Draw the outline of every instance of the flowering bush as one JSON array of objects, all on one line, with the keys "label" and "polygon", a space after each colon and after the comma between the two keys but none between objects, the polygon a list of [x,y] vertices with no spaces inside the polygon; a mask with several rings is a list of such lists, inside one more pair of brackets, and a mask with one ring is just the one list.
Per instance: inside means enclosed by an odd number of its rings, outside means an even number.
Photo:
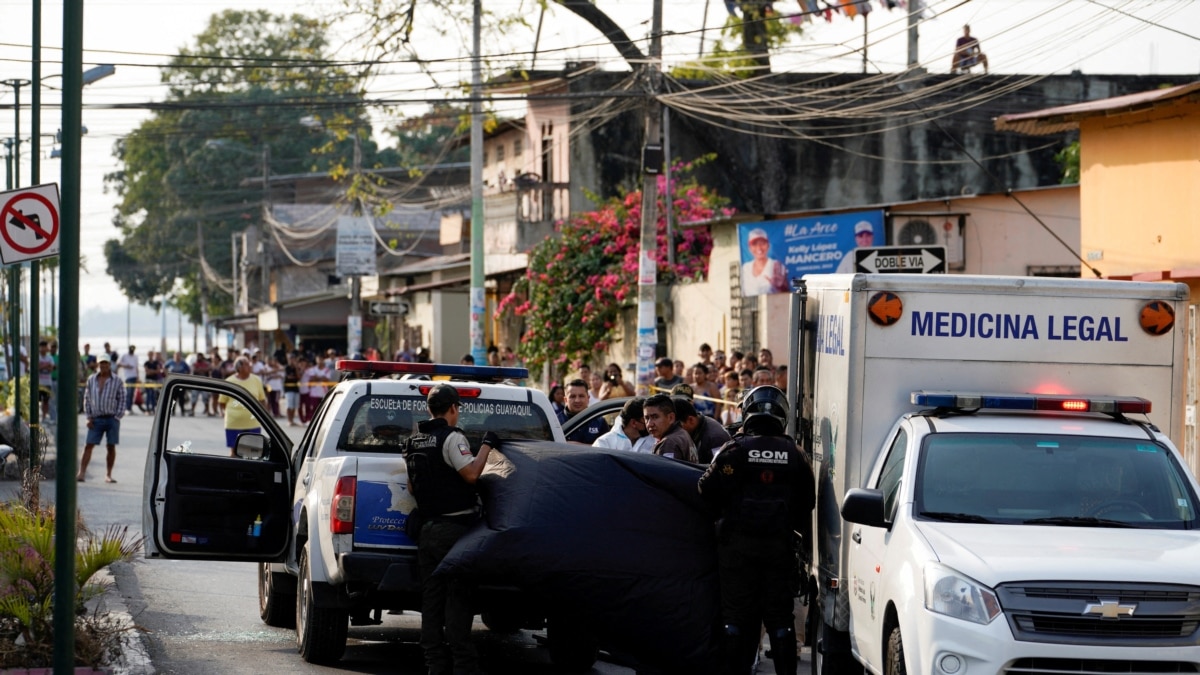
[{"label": "flowering bush", "polygon": [[[496,315],[511,312],[525,319],[525,330],[517,351],[535,373],[549,363],[563,365],[587,359],[608,349],[619,324],[622,309],[636,305],[642,195],[640,190],[609,199],[593,211],[578,214],[556,226],[559,236],[549,237],[531,250],[526,274],[500,302]],[[676,227],[673,232],[674,265],[666,254],[665,175],[657,177],[660,198],[656,250],[651,254],[658,266],[658,283],[702,281],[707,278],[712,239],[709,226]],[[671,203],[678,223],[704,221],[733,214],[725,199],[685,175],[694,165],[678,163],[673,172]]]}]

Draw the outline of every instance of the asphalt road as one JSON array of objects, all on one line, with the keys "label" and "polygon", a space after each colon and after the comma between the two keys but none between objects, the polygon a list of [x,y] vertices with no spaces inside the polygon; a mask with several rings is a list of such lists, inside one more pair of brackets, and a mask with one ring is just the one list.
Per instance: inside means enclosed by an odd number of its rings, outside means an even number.
[{"label": "asphalt road", "polygon": [[[383,626],[351,628],[347,652],[336,668],[308,665],[295,653],[295,631],[268,627],[258,617],[255,565],[232,562],[146,560],[139,558],[134,562],[115,565],[112,570],[119,592],[140,629],[156,673],[253,675],[267,670],[304,673],[341,672],[415,674],[424,673],[418,644],[419,614],[384,616]],[[143,474],[153,418],[142,414],[124,418],[114,471],[115,483],[104,483],[104,448],[96,447],[85,483],[77,483],[77,504],[82,523],[96,530],[112,524],[128,527],[132,537],[141,535],[141,507]],[[539,634],[525,630],[510,636],[495,636],[477,622],[475,636],[485,669],[494,675],[506,673],[535,675],[556,673],[545,650],[539,646]],[[195,437],[222,433],[220,419],[203,417],[175,419],[172,425],[195,425]],[[631,675],[635,671],[606,655],[590,672],[599,675]],[[54,501],[55,483],[47,480],[42,486],[43,501]],[[757,670],[764,675],[775,673],[769,660]],[[284,427],[298,441],[304,428]],[[80,419],[80,442],[87,430]]]}]

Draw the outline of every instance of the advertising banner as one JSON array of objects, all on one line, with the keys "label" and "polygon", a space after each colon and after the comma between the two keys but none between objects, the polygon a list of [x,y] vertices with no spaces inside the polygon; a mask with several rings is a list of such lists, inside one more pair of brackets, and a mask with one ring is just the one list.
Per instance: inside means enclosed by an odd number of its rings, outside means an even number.
[{"label": "advertising banner", "polygon": [[743,297],[790,291],[790,279],[817,273],[853,273],[855,265],[853,250],[857,247],[875,246],[884,242],[883,210],[868,211],[740,224],[738,232],[742,265],[740,282]]}]

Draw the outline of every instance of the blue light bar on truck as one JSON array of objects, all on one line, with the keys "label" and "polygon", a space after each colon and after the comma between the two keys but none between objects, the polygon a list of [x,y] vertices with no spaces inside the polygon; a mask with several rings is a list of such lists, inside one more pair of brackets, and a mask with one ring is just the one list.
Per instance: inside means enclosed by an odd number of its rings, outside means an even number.
[{"label": "blue light bar on truck", "polygon": [[466,378],[482,380],[525,379],[529,377],[527,368],[424,363],[354,360],[338,360],[335,365],[337,370],[343,372],[387,374],[412,374]]},{"label": "blue light bar on truck", "polygon": [[994,394],[959,392],[937,392],[915,391],[911,395],[911,402],[916,405],[968,410],[1024,410],[1070,412],[1090,412],[1110,414],[1147,414],[1151,412],[1151,401],[1138,397],[1109,397],[1027,394]]}]

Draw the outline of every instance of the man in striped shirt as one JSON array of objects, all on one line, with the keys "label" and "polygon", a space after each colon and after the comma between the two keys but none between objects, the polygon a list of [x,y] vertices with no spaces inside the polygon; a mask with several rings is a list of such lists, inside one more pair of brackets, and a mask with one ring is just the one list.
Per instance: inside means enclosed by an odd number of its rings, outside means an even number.
[{"label": "man in striped shirt", "polygon": [[106,483],[115,483],[112,474],[119,437],[120,421],[126,411],[125,404],[126,391],[122,383],[112,374],[111,355],[102,352],[98,357],[98,371],[89,377],[85,388],[84,401],[84,412],[86,419],[87,435],[77,477],[77,482],[85,482],[86,470],[94,447],[103,437],[107,439],[106,470]]}]

